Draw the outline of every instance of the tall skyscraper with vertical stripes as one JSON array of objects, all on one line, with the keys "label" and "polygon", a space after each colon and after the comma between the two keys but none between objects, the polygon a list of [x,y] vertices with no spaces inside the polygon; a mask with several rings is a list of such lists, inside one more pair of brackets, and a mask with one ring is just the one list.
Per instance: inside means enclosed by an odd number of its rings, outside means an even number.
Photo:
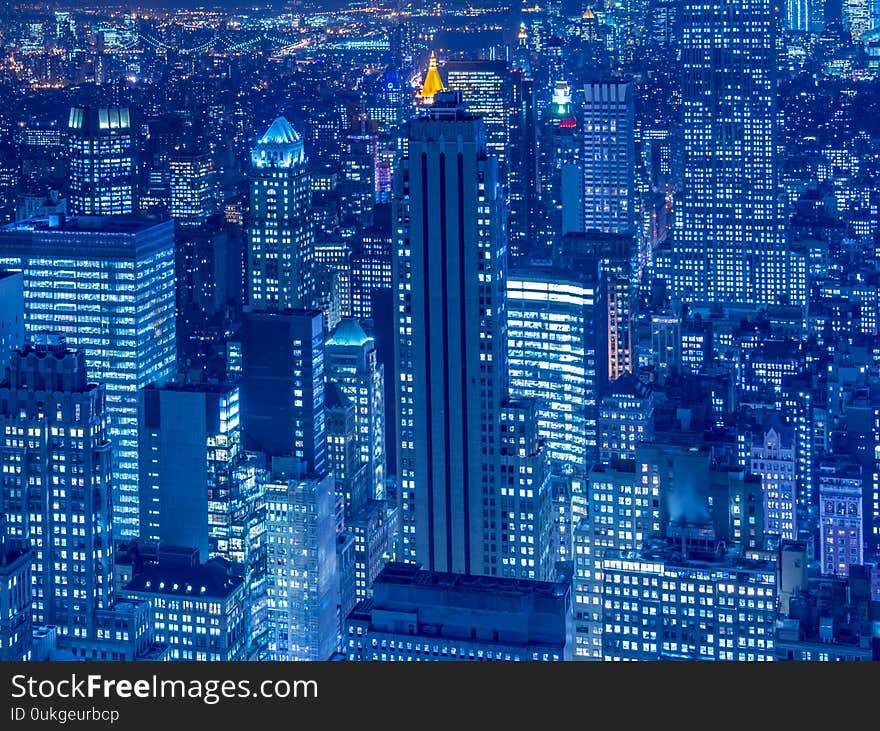
[{"label": "tall skyscraper with vertical stripes", "polygon": [[507,400],[507,356],[505,310],[506,260],[505,209],[495,158],[489,154],[482,118],[464,109],[461,92],[438,92],[431,106],[409,124],[409,156],[403,159],[396,183],[393,216],[398,405],[398,475],[402,514],[402,557],[419,563],[431,570],[546,580],[551,569],[549,489],[545,450],[536,438],[534,402]]}]

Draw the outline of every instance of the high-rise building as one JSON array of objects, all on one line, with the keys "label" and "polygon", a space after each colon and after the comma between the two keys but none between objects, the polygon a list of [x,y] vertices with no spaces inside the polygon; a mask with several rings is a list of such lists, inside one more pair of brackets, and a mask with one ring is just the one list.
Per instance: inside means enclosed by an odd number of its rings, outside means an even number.
[{"label": "high-rise building", "polygon": [[268,655],[270,660],[328,660],[337,648],[337,606],[339,602],[339,586],[337,570],[334,485],[332,476],[295,476],[295,471],[288,477],[285,469],[275,464],[273,474],[266,485],[267,515],[268,630]]},{"label": "high-rise building", "polygon": [[[186,385],[171,383],[161,387],[149,386],[139,391],[140,507],[140,538],[143,542],[195,548],[206,558],[212,555],[212,513],[232,489],[231,469],[240,449],[239,404],[239,388],[198,384]],[[225,460],[217,460],[218,446],[224,453]]]},{"label": "high-rise building", "polygon": [[[607,551],[602,560],[603,584],[603,654],[605,660],[686,660],[773,661],[775,650],[777,583],[776,567],[772,562],[750,560],[718,552],[713,539],[685,525],[680,542],[651,541],[639,551]],[[712,546],[712,551],[705,551],[703,543]]]},{"label": "high-rise building", "polygon": [[654,430],[654,400],[652,387],[629,372],[609,384],[607,392],[601,399],[599,407],[598,438],[599,461],[604,464],[619,460],[634,460],[636,448],[639,443],[652,441]]},{"label": "high-rise building", "polygon": [[392,270],[392,237],[390,221],[390,206],[376,206],[374,213],[374,225],[363,230],[355,237],[350,261],[351,271],[351,317],[363,320],[373,318],[373,292],[380,290],[391,290],[393,285]]},{"label": "high-rise building", "polygon": [[182,661],[240,661],[246,659],[247,631],[247,591],[242,577],[233,572],[230,562],[215,558],[200,565],[198,551],[190,550],[159,557],[159,562],[145,564],[119,592],[129,598],[149,602],[156,639],[170,646],[170,659]]},{"label": "high-rise building", "polygon": [[506,364],[504,283],[506,250],[503,223],[503,202],[495,158],[488,155],[482,120],[462,107],[461,92],[440,92],[423,114],[409,122],[409,155],[403,159],[396,183],[393,220],[394,244],[397,382],[399,390],[397,475],[402,509],[402,557],[409,561],[419,560],[431,570],[449,570],[462,573],[499,574],[498,556],[483,539],[498,531],[497,489],[500,415]]},{"label": "high-rise building", "polygon": [[581,231],[596,230],[605,233],[632,233],[635,222],[635,198],[634,91],[632,83],[625,81],[606,81],[586,84],[582,107],[582,139],[583,149],[581,157],[583,177],[583,221]]},{"label": "high-rise building", "polygon": [[638,338],[635,328],[638,297],[638,272],[636,239],[634,235],[597,232],[568,232],[556,244],[554,248],[558,257],[574,257],[584,260],[583,265],[593,269],[597,267],[601,270],[605,289],[602,299],[606,307],[604,322],[606,326],[607,342],[602,351],[606,358],[606,365],[603,371],[603,379],[615,380],[625,373],[632,373],[636,357],[636,345]]},{"label": "high-rise building", "polygon": [[137,209],[137,197],[135,157],[137,149],[136,131],[129,107],[72,107],[69,115],[68,128],[69,182],[68,210],[73,215],[100,215],[131,214]]},{"label": "high-rise building", "polygon": [[385,485],[385,415],[384,392],[384,366],[378,361],[374,338],[367,336],[356,320],[350,318],[342,321],[325,343],[324,354],[324,369],[327,379],[335,381],[355,406],[356,435],[360,462],[367,464],[368,494],[372,499],[383,500]]},{"label": "high-rise building", "polygon": [[588,269],[536,265],[514,269],[507,281],[507,337],[509,384],[511,396],[536,398],[539,434],[544,441],[555,470],[585,475],[597,456],[597,427],[599,390],[601,386],[604,342],[604,291],[595,274],[591,275]]},{"label": "high-rise building", "polygon": [[825,463],[819,466],[819,528],[821,572],[826,575],[849,576],[850,568],[864,564],[863,506],[861,474],[857,465],[838,465]]},{"label": "high-rise building", "polygon": [[119,216],[113,217],[66,219],[35,219],[18,222],[0,230],[0,267],[23,272],[26,324],[29,337],[42,329],[62,332],[71,345],[84,350],[90,377],[104,385],[110,438],[113,443],[114,527],[117,537],[124,539],[139,535],[137,390],[151,383],[161,384],[175,373],[176,362],[173,223]]},{"label": "high-rise building", "polygon": [[22,348],[25,343],[25,315],[23,277],[21,272],[4,271],[0,270],[0,378],[3,378],[13,351]]},{"label": "high-rise building", "polygon": [[0,458],[5,468],[5,478],[0,489],[2,508],[9,520],[8,538],[30,547],[34,553],[32,584],[32,617],[34,624],[57,624],[59,646],[97,640],[96,611],[111,608],[113,601],[113,541],[114,533],[111,491],[111,446],[107,425],[106,391],[103,384],[90,383],[83,349],[69,350],[62,335],[45,332],[32,336],[30,344],[12,355],[8,380],[0,388]]},{"label": "high-rise building", "polygon": [[779,51],[777,47],[779,11],[771,0],[718,0],[707,4],[686,0],[683,10],[682,24],[684,159],[683,199],[673,238],[672,295],[688,302],[778,303],[791,290],[798,299],[803,288],[790,280],[785,223],[781,205],[778,173],[779,117],[776,104]]},{"label": "high-rise building", "polygon": [[571,659],[568,626],[571,612],[569,587],[564,583],[498,578],[490,580],[466,575],[423,570],[417,565],[390,562],[376,579],[372,600],[359,602],[348,619],[343,637],[343,649],[349,661],[559,661]]},{"label": "high-rise building", "polygon": [[872,29],[872,3],[868,0],[842,0],[842,10],[841,15],[844,30],[850,34],[854,42],[860,42],[862,37],[868,30]]},{"label": "high-rise building", "polygon": [[536,107],[535,78],[532,72],[525,28],[522,26],[510,70],[511,84],[511,106],[509,155],[510,159],[508,224],[510,256],[514,257],[534,249],[539,240],[540,215],[538,198],[540,189],[538,170],[538,116]]},{"label": "high-rise building", "polygon": [[608,466],[597,465],[590,472],[588,478],[588,516],[581,518],[575,527],[573,538],[574,569],[572,587],[573,615],[573,642],[575,659],[602,660],[603,613],[602,592],[603,580],[602,561],[606,553],[617,550],[639,550],[652,533],[654,497],[650,486],[642,486],[633,460]]},{"label": "high-rise building", "polygon": [[447,88],[451,91],[460,91],[465,105],[470,112],[481,117],[484,124],[486,152],[497,160],[499,182],[506,188],[509,182],[510,170],[510,133],[513,80],[505,62],[496,60],[491,61],[449,60],[445,66]]},{"label": "high-rise building", "polygon": [[251,150],[250,201],[250,216],[248,230],[249,266],[249,306],[252,311],[282,311],[289,308],[309,308],[313,294],[314,234],[310,214],[311,196],[306,156],[302,139],[285,118],[279,116]]},{"label": "high-rise building", "polygon": [[[325,387],[325,397],[328,468],[334,479],[337,498],[343,505],[345,517],[350,517],[352,513],[366,503],[368,495],[368,475],[366,462],[362,462],[357,440],[356,413],[355,404],[345,393],[336,381],[328,380]],[[337,517],[337,523],[344,525],[346,520]]]},{"label": "high-rise building", "polygon": [[484,532],[482,538],[490,553],[490,570],[494,572],[497,555],[498,574],[505,577],[545,581],[554,575],[554,563],[557,555],[554,504],[548,452],[540,438],[535,399],[506,399],[501,410],[500,473],[497,479],[500,510],[499,536],[500,544],[493,545],[492,537]]},{"label": "high-rise building", "polygon": [[283,313],[249,312],[244,316],[242,347],[241,418],[245,448],[262,452],[268,456],[293,456],[303,461],[307,469],[316,474],[324,474],[326,470],[326,440],[324,418],[324,341],[321,312],[314,310],[292,310]]},{"label": "high-rise building", "polygon": [[811,4],[810,0],[787,0],[786,5],[786,26],[791,31],[806,33],[811,31]]},{"label": "high-rise building", "polygon": [[344,139],[344,147],[341,158],[342,178],[340,184],[342,196],[342,223],[366,226],[372,222],[372,213],[377,197],[378,136],[374,129],[375,125],[366,114],[360,114],[353,122]]},{"label": "high-rise building", "polygon": [[0,662],[31,660],[32,630],[31,610],[32,600],[32,569],[34,555],[27,543],[21,540],[12,541],[8,539],[6,513],[0,509]]},{"label": "high-rise building", "polygon": [[172,157],[169,162],[170,176],[170,214],[178,227],[186,230],[202,228],[211,214],[215,212],[214,167],[212,159],[206,154],[180,154]]},{"label": "high-rise building", "polygon": [[[328,460],[335,483],[337,500],[344,500],[344,519],[337,518],[337,523],[344,523],[345,529],[352,539],[350,580],[352,601],[369,597],[372,584],[385,562],[388,551],[388,519],[385,502],[374,498],[368,478],[367,463],[361,462],[356,433],[355,404],[335,381],[328,381],[326,389]],[[340,586],[343,593],[347,587],[343,564],[340,569]],[[346,600],[341,598],[341,605],[346,607]],[[340,552],[340,561],[347,554]]]},{"label": "high-rise building", "polygon": [[764,499],[764,527],[766,533],[784,540],[794,540],[798,537],[796,476],[797,472],[796,448],[793,428],[783,423],[775,413],[768,422],[755,433],[750,435],[747,466],[753,474],[761,476]]}]

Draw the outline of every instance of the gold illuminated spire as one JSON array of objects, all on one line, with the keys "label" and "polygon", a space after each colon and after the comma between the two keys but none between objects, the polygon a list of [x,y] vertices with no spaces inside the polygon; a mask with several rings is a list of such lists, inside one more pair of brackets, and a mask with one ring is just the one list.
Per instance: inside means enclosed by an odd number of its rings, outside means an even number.
[{"label": "gold illuminated spire", "polygon": [[432,99],[437,93],[445,90],[438,68],[437,60],[434,52],[432,51],[430,56],[429,65],[419,96],[422,100],[427,101]]},{"label": "gold illuminated spire", "polygon": [[592,8],[588,6],[585,10],[582,16],[583,19],[590,20],[595,18],[594,12],[593,12]]}]

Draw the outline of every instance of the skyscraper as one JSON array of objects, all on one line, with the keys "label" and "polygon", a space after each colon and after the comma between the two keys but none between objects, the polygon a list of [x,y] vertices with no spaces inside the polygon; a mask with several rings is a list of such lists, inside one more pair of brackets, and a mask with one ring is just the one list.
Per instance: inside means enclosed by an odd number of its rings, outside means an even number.
[{"label": "skyscraper", "polygon": [[786,24],[789,30],[804,33],[810,32],[811,28],[811,4],[810,0],[787,0],[786,5]]},{"label": "skyscraper", "polygon": [[438,93],[428,111],[410,122],[408,158],[403,158],[394,201],[395,257],[395,308],[398,330],[396,349],[400,409],[398,467],[403,523],[402,547],[404,559],[420,561],[431,569],[477,574],[491,568],[490,554],[482,539],[497,520],[484,502],[495,491],[504,354],[504,260],[506,255],[502,198],[495,158],[488,154],[482,119],[463,109],[460,92]]},{"label": "skyscraper", "polygon": [[[506,247],[503,200],[494,157],[489,156],[481,118],[464,109],[461,92],[437,93],[431,106],[409,124],[409,154],[402,162],[394,199],[396,348],[399,418],[398,476],[403,518],[402,554],[406,560],[424,562],[430,569],[502,576],[513,567],[501,560],[509,552],[506,539],[518,542],[520,533],[536,540],[550,532],[535,524],[543,514],[527,511],[508,536],[509,511],[502,510],[502,486],[506,494],[510,473],[519,474],[535,456],[527,449],[502,456],[502,415],[515,404],[504,404],[508,394],[505,301]],[[537,563],[517,567],[517,576],[544,580]],[[544,547],[534,544],[534,556],[542,555]]]},{"label": "skyscraper", "polygon": [[385,488],[385,435],[384,366],[378,361],[374,338],[368,337],[355,319],[348,318],[342,321],[325,344],[325,374],[328,379],[335,381],[355,406],[356,436],[360,461],[367,465],[369,498],[379,500],[383,499]]},{"label": "skyscraper", "polygon": [[69,350],[63,336],[45,331],[32,336],[33,343],[12,354],[9,378],[0,388],[0,459],[6,469],[0,492],[3,512],[9,517],[9,538],[28,544],[34,550],[32,615],[34,623],[57,625],[60,645],[96,640],[96,610],[111,608],[113,601],[113,519],[111,492],[111,446],[107,425],[106,392],[103,384],[90,383],[83,349]]},{"label": "skyscraper", "polygon": [[582,269],[534,265],[513,269],[507,283],[507,337],[510,393],[515,396],[535,398],[538,402],[537,416],[540,436],[545,442],[552,462],[556,471],[584,475],[597,458],[597,424],[599,391],[602,380],[604,333],[604,311],[603,288],[595,276]]},{"label": "skyscraper", "polygon": [[595,230],[606,233],[632,233],[635,221],[635,200],[634,91],[632,83],[621,80],[589,83],[585,87],[582,108],[582,122],[583,218],[582,231]]},{"label": "skyscraper", "polygon": [[0,271],[0,379],[8,367],[10,357],[15,349],[19,349],[25,345],[25,317],[23,279],[22,272]]},{"label": "skyscraper", "polygon": [[207,154],[182,154],[173,156],[169,162],[170,176],[170,214],[178,227],[186,230],[199,228],[205,225],[209,216],[215,211],[215,193],[213,187],[214,169],[213,162]]},{"label": "skyscraper", "polygon": [[[139,391],[140,507],[140,537],[142,541],[195,548],[207,559],[212,555],[210,503],[221,503],[231,490],[231,476],[218,464],[208,462],[213,446],[221,440],[230,458],[237,457],[240,439],[238,387],[168,384],[164,387],[149,386]],[[226,486],[209,484],[211,478],[224,481]]]},{"label": "skyscraper", "polygon": [[69,185],[68,211],[74,215],[99,215],[132,214],[136,209],[137,197],[135,159],[137,144],[130,109],[126,107],[71,107],[68,124]]},{"label": "skyscraper", "polygon": [[535,79],[532,72],[526,33],[524,25],[520,30],[518,43],[510,69],[512,101],[511,105],[509,154],[510,160],[509,192],[510,202],[508,221],[510,256],[514,257],[535,247],[539,239],[540,216],[538,198],[540,189],[538,171],[538,117],[536,108]]},{"label": "skyscraper", "polygon": [[138,423],[137,390],[151,383],[163,383],[176,372],[173,224],[131,217],[115,217],[60,219],[33,219],[12,224],[0,230],[0,267],[21,271],[24,282],[26,324],[29,335],[45,329],[63,332],[71,345],[84,350],[90,377],[105,385],[109,436],[113,442],[114,524],[116,535],[124,539],[136,537],[139,529],[138,466]]},{"label": "skyscraper", "polygon": [[373,216],[374,224],[360,232],[354,240],[351,258],[351,315],[360,320],[373,318],[373,292],[386,289],[390,292],[392,285],[392,237],[390,221],[390,206],[382,205],[375,208]]},{"label": "skyscraper", "polygon": [[482,118],[485,131],[486,153],[497,160],[499,182],[504,186],[508,185],[510,172],[510,133],[513,79],[504,61],[449,60],[445,67],[447,88],[451,91],[460,91],[464,102],[470,112]]},{"label": "skyscraper", "polygon": [[284,313],[250,312],[244,316],[242,349],[243,373],[241,385],[241,416],[245,447],[262,452],[268,456],[292,456],[302,461],[305,470],[315,474],[326,474],[326,441],[324,417],[324,345],[321,312],[315,310],[292,310]]},{"label": "skyscraper", "polygon": [[275,462],[272,478],[266,484],[267,525],[269,660],[328,660],[337,647],[337,624],[336,613],[339,600],[334,512],[335,497],[332,476],[296,476],[295,471],[289,474]]},{"label": "skyscraper", "polygon": [[32,628],[31,612],[32,598],[32,571],[34,555],[27,543],[20,540],[14,541],[8,540],[6,513],[0,508],[0,662],[31,660]]},{"label": "skyscraper", "polygon": [[673,295],[689,302],[775,303],[790,290],[801,291],[789,281],[786,233],[780,199],[777,157],[779,118],[776,105],[778,12],[771,0],[715,0],[709,3],[685,1],[682,24],[684,159],[684,196],[673,239]]},{"label": "skyscraper", "polygon": [[310,308],[313,289],[314,236],[310,214],[310,189],[307,162],[302,139],[285,118],[278,117],[251,151],[250,200],[250,217],[248,229],[249,259],[249,306],[251,310],[280,311],[289,308]]}]

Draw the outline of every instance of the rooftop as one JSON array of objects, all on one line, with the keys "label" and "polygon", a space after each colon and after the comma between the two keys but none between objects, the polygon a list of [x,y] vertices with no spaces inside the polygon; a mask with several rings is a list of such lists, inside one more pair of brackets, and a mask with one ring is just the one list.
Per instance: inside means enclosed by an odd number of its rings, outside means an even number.
[{"label": "rooftop", "polygon": [[347,318],[342,320],[326,343],[327,346],[362,346],[372,339],[366,334],[356,318]]},{"label": "rooftop", "polygon": [[420,586],[459,590],[463,592],[476,592],[495,595],[539,595],[557,597],[564,596],[566,589],[565,585],[559,583],[453,573],[422,570],[418,565],[392,562],[387,564],[376,579],[376,583]]},{"label": "rooftop", "polygon": [[125,234],[135,234],[167,222],[135,215],[89,216],[68,217],[62,214],[20,220],[3,226],[1,231],[27,231],[50,232],[74,231]]},{"label": "rooftop", "polygon": [[225,599],[241,586],[243,581],[240,576],[228,574],[219,566],[213,566],[210,561],[196,568],[187,566],[152,564],[145,565],[124,588],[127,591],[141,592],[155,594],[216,598]]}]

